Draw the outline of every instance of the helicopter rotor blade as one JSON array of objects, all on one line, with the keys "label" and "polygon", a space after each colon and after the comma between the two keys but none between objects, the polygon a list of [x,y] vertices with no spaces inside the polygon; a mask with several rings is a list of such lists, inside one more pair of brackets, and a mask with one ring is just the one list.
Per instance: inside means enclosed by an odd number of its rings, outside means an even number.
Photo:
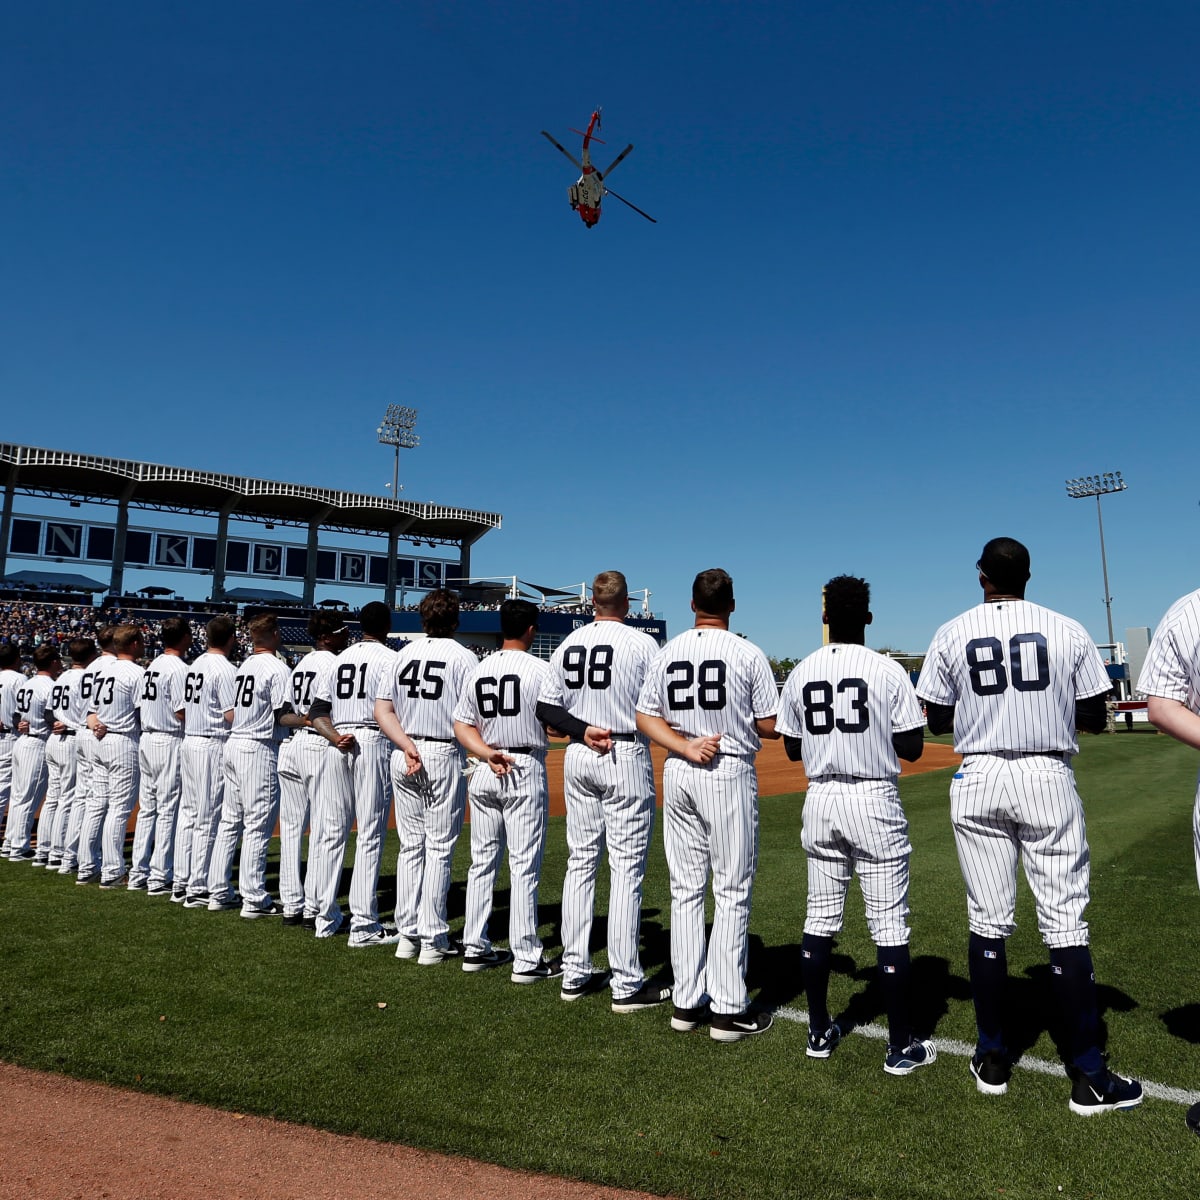
[{"label": "helicopter rotor blade", "polygon": [[603,173],[598,172],[599,178],[602,180],[616,168],[620,163],[633,149],[632,143],[626,147]]},{"label": "helicopter rotor blade", "polygon": [[542,135],[549,140],[551,144],[573,163],[581,172],[584,170],[582,163],[577,159],[546,131],[542,130]]},{"label": "helicopter rotor blade", "polygon": [[657,223],[657,220],[625,198],[606,186],[604,190],[606,194],[613,196],[652,223]]}]

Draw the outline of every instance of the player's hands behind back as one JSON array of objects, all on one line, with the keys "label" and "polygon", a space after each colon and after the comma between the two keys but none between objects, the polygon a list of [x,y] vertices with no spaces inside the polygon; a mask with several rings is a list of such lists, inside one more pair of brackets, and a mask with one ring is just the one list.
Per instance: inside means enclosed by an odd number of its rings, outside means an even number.
[{"label": "player's hands behind back", "polygon": [[720,748],[721,734],[716,734],[694,738],[689,741],[686,748],[681,751],[683,757],[689,761],[698,765],[707,765],[719,752]]}]

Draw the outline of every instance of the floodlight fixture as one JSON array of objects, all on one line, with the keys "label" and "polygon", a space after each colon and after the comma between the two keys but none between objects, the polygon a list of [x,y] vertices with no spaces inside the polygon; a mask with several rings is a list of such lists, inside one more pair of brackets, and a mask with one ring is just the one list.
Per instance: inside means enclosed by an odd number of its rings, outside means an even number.
[{"label": "floodlight fixture", "polygon": [[1067,494],[1071,498],[1086,498],[1095,497],[1096,501],[1104,588],[1109,645],[1115,645],[1111,608],[1112,598],[1109,592],[1109,587],[1100,496],[1127,490],[1127,486],[1120,471],[1077,477],[1066,481]]},{"label": "floodlight fixture", "polygon": [[1122,472],[1118,471],[1080,477],[1066,481],[1066,487],[1069,498],[1085,498],[1118,492],[1127,489],[1127,484],[1122,480]]},{"label": "floodlight fixture", "polygon": [[419,447],[419,438],[414,432],[418,412],[415,408],[393,404],[388,407],[377,431],[379,443],[390,445],[395,448],[394,472],[392,486],[392,498],[397,500],[400,487],[398,482],[399,454],[401,449],[411,449]]}]

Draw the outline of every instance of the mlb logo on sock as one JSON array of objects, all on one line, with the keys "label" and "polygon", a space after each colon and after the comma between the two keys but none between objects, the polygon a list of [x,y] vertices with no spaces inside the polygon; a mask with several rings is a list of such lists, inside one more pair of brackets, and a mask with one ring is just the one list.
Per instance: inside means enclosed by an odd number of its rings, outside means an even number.
[{"label": "mlb logo on sock", "polygon": [[998,956],[996,951],[992,950],[987,950],[983,951],[985,959],[996,960]]},{"label": "mlb logo on sock", "polygon": [[1063,974],[1063,970],[1061,966],[1056,965],[1052,965],[1052,971],[1054,975],[1060,976]]},{"label": "mlb logo on sock", "polygon": [[895,974],[896,967],[892,964],[886,964],[883,969],[884,973],[891,974]]}]

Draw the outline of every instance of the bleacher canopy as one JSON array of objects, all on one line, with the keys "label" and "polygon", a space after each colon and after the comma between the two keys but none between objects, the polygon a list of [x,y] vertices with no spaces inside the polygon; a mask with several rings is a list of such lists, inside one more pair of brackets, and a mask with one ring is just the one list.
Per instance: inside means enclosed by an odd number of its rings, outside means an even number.
[{"label": "bleacher canopy", "polygon": [[11,588],[32,589],[56,591],[103,592],[109,585],[80,574],[46,572],[32,569],[9,573],[0,579],[0,586]]},{"label": "bleacher canopy", "polygon": [[225,599],[238,603],[261,604],[282,604],[299,605],[303,603],[302,597],[275,589],[251,587],[242,587],[233,589],[227,589],[224,594]]}]

